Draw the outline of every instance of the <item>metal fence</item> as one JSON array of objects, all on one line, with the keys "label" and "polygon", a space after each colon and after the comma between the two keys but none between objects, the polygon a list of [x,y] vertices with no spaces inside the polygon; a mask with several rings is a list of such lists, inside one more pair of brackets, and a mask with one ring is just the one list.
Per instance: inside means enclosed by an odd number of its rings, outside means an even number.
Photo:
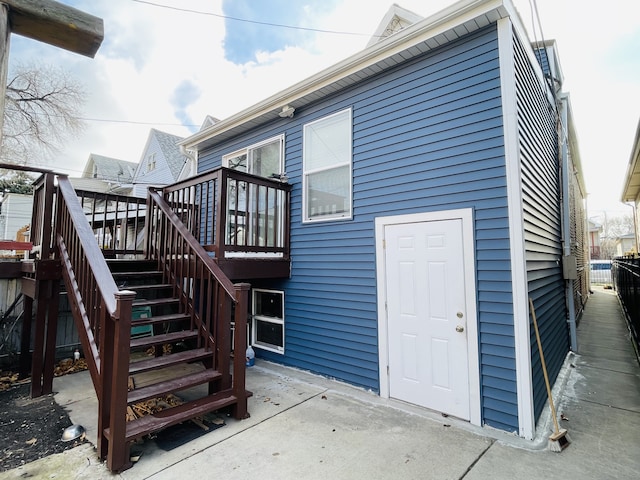
[{"label": "metal fence", "polygon": [[640,258],[636,257],[618,257],[612,261],[612,275],[615,288],[621,301],[636,349],[636,353],[640,352]]}]

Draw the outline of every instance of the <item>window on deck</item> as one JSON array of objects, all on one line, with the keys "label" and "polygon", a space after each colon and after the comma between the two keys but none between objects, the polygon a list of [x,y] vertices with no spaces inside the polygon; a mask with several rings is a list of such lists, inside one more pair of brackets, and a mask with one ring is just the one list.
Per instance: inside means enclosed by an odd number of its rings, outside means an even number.
[{"label": "window on deck", "polygon": [[283,173],[283,161],[284,157],[283,153],[284,137],[282,135],[248,147],[230,154],[223,156],[223,166],[236,170],[268,178],[275,174],[276,175]]},{"label": "window on deck", "polygon": [[[227,220],[225,236],[225,244],[236,249],[240,255],[244,247],[281,247],[284,241],[284,213],[285,192],[241,180],[232,179],[228,181],[227,202]],[[284,171],[284,134],[222,156],[223,167],[268,178],[275,176],[279,177]]]}]

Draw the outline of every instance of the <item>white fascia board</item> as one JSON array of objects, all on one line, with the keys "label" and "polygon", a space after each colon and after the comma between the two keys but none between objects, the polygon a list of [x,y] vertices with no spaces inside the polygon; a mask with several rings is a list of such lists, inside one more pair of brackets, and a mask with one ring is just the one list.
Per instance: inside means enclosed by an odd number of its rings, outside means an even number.
[{"label": "white fascia board", "polygon": [[567,111],[567,117],[568,121],[567,130],[568,141],[570,149],[570,155],[572,166],[577,176],[580,186],[582,192],[586,195],[587,190],[583,174],[583,169],[581,161],[581,156],[579,150],[579,145],[577,133],[575,127],[574,119],[570,96],[568,92],[561,92],[559,98],[565,103]]},{"label": "white fascia board", "polygon": [[[418,44],[424,43],[436,37],[445,38],[445,33],[456,32],[455,28],[484,16],[494,20],[517,14],[510,0],[462,0],[374,45],[266,99],[179,142],[188,149],[197,149],[199,144],[220,134],[268,114],[272,114],[286,105],[291,104],[314,92],[337,82]],[[476,29],[483,28],[481,22],[476,22]]]},{"label": "white fascia board", "polygon": [[621,202],[636,202],[638,197],[638,188],[631,185],[634,174],[637,173],[640,162],[640,120],[637,126],[630,157],[627,167],[626,174],[624,178],[624,184],[621,196]]}]

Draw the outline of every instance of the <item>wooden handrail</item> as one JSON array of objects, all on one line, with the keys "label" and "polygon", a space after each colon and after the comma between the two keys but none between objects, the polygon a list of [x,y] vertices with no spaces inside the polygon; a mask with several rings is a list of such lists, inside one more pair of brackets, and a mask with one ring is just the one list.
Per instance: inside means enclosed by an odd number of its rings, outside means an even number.
[{"label": "wooden handrail", "polygon": [[[58,254],[62,264],[62,274],[78,331],[98,399],[98,436],[97,449],[101,458],[106,458],[110,470],[121,468],[128,460],[125,456],[127,450],[126,433],[127,384],[130,357],[130,337],[132,314],[132,304],[136,292],[119,290],[115,282],[74,189],[66,177],[60,176],[58,180],[58,190],[56,224],[56,239]],[[111,437],[108,441],[104,432],[108,427],[111,432]]]},{"label": "wooden handrail", "polygon": [[108,312],[112,316],[116,316],[116,303],[115,296],[119,290],[116,284],[92,231],[79,202],[75,191],[67,177],[58,177],[58,189],[69,213],[69,218],[73,225],[85,254],[86,260],[96,281],[96,285],[100,292]]}]

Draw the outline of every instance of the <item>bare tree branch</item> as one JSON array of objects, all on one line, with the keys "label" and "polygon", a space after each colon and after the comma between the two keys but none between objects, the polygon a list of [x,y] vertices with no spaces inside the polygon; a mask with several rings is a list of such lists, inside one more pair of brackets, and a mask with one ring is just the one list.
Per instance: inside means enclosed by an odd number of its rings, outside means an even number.
[{"label": "bare tree branch", "polygon": [[48,164],[66,140],[80,133],[85,127],[84,122],[79,119],[86,95],[80,84],[69,76],[64,70],[52,66],[32,65],[18,65],[13,68],[6,90],[3,139],[0,149],[0,161],[19,164]]}]

